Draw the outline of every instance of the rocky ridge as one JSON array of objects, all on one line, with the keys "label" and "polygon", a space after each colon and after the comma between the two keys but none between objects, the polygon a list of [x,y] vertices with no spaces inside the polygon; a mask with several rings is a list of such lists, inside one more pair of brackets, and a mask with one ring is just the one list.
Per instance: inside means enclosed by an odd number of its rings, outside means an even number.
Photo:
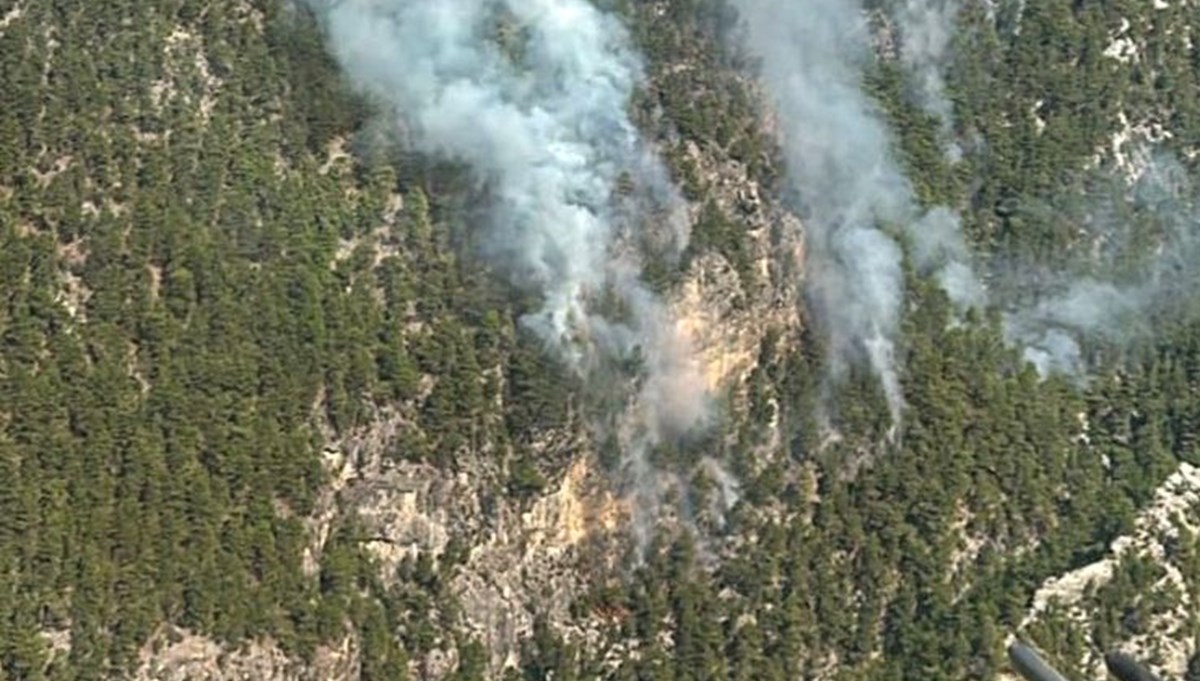
[{"label": "rocky ridge", "polygon": [[[1142,631],[1117,647],[1145,662],[1164,678],[1184,678],[1190,660],[1197,650],[1195,640],[1187,634],[1195,624],[1195,580],[1195,562],[1182,547],[1192,546],[1200,529],[1200,468],[1184,462],[1156,491],[1152,502],[1138,514],[1132,533],[1120,536],[1110,543],[1107,557],[1046,581],[1036,592],[1021,629],[1035,629],[1051,620],[1065,623],[1073,632],[1091,643],[1078,664],[1095,678],[1103,677],[1103,647],[1094,640],[1093,623],[1105,618],[1096,601],[1097,592],[1114,581],[1136,561],[1148,559],[1161,569],[1161,575],[1128,604],[1130,613],[1139,601],[1157,601],[1162,603],[1140,627]],[[1001,678],[1017,680],[1010,675]]]}]

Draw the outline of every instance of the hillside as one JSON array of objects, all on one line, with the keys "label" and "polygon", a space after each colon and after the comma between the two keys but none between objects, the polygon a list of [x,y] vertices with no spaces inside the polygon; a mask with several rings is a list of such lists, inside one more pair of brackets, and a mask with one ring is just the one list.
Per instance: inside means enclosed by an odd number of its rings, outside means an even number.
[{"label": "hillside", "polygon": [[[1002,651],[1011,634],[1027,636],[1065,669],[1095,671],[1103,649],[1124,646],[1178,678],[1200,678],[1198,495],[1200,352],[1194,180],[1200,155],[1200,7],[1190,2],[871,1],[843,13],[863,20],[862,56],[835,47],[804,66],[776,68],[745,1],[695,0],[460,3],[483,17],[465,30],[425,0],[290,3],[286,0],[118,0],[102,3],[0,1],[0,282],[0,679],[447,679],[702,679],[1011,679]],[[856,322],[877,270],[830,245],[853,220],[896,246],[886,363]],[[904,210],[859,203],[842,151],[891,160],[907,184]],[[964,306],[947,282],[947,264],[970,266],[988,303]],[[962,239],[927,261],[922,240],[950,213]],[[799,31],[843,10],[824,0],[798,2]],[[811,132],[859,117],[883,132],[846,139]],[[816,84],[788,108],[777,72]]]}]

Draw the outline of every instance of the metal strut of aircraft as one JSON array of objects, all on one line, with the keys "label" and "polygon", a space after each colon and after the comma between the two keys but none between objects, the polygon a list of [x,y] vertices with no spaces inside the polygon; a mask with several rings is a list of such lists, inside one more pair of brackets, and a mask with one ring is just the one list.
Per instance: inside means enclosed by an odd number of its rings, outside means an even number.
[{"label": "metal strut of aircraft", "polygon": [[[1051,666],[1030,646],[1018,640],[1009,647],[1008,654],[1014,668],[1028,681],[1067,681],[1066,677],[1061,674]],[[1105,664],[1109,672],[1121,681],[1160,681],[1160,679],[1131,657],[1118,651],[1111,651],[1105,655]]]}]

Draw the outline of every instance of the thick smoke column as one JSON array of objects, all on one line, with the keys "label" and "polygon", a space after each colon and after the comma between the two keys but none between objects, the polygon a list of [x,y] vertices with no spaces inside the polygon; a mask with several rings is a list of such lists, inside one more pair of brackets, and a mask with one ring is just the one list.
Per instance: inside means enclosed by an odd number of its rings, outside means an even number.
[{"label": "thick smoke column", "polygon": [[832,363],[835,377],[851,359],[864,356],[882,383],[895,422],[904,406],[894,354],[903,294],[902,253],[895,239],[879,227],[888,223],[904,230],[916,244],[918,265],[936,275],[953,299],[965,305],[976,303],[982,292],[967,262],[967,251],[952,215],[942,210],[919,219],[911,188],[891,154],[892,143],[877,108],[860,86],[863,70],[871,60],[868,27],[860,6],[844,0],[801,0],[771,3],[760,0],[737,0],[735,4],[746,26],[745,46],[761,59],[761,75],[772,96],[781,122],[781,134],[792,185],[805,211],[812,300],[831,337]]},{"label": "thick smoke column", "polygon": [[[647,451],[663,438],[680,433],[703,419],[708,403],[699,370],[663,303],[637,279],[637,255],[614,194],[621,178],[628,176],[658,204],[670,207],[677,201],[662,167],[647,150],[626,113],[626,105],[642,74],[620,22],[584,0],[309,0],[326,27],[331,49],[353,82],[393,111],[413,150],[463,164],[491,200],[486,252],[510,271],[518,282],[543,293],[543,309],[523,320],[585,376],[611,362],[635,355],[641,358],[641,383],[620,424],[625,464],[635,486],[635,523],[642,527],[658,502]],[[682,249],[687,234],[674,223],[656,226],[655,238]],[[594,312],[600,297],[619,300],[620,321]]]},{"label": "thick smoke column", "polygon": [[[492,248],[527,281],[546,293],[545,308],[534,324],[547,340],[568,349],[566,339],[586,317],[585,295],[598,292],[605,284],[607,250],[614,238],[609,196],[621,171],[639,163],[642,156],[636,132],[623,110],[639,76],[639,63],[624,45],[624,34],[616,21],[581,1],[527,0],[509,3],[496,0],[347,0],[327,3],[325,17],[332,48],[349,75],[376,98],[394,106],[414,148],[466,164],[494,196]],[[526,29],[519,45],[506,51],[495,36],[504,19]]]},{"label": "thick smoke column", "polygon": [[893,353],[903,286],[900,247],[877,225],[902,219],[908,211],[910,189],[889,154],[889,139],[872,105],[859,86],[861,68],[869,57],[866,26],[856,4],[838,0],[805,0],[773,3],[760,0],[739,0],[735,3],[746,25],[746,46],[761,58],[761,76],[769,88],[780,117],[782,139],[792,185],[805,208],[811,296],[831,336],[832,367],[836,376],[855,357],[864,355],[882,382],[894,420],[899,418],[903,402]]}]

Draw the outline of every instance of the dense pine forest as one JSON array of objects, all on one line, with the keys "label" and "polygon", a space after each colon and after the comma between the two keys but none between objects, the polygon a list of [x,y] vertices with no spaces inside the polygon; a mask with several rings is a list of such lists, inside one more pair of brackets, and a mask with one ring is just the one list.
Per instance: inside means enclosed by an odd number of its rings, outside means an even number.
[{"label": "dense pine forest", "polygon": [[[1009,634],[1020,631],[1065,670],[1078,673],[1088,652],[1138,639],[1155,665],[1155,646],[1176,639],[1192,653],[1187,679],[1200,679],[1200,538],[1182,529],[1164,557],[1121,556],[1108,583],[1087,593],[1083,620],[1053,605],[1029,623],[1035,594],[1046,580],[1105,558],[1180,464],[1200,465],[1200,309],[1186,295],[1130,344],[1101,337],[1087,347],[1088,376],[1040,376],[1005,339],[997,313],[959,314],[931,280],[908,270],[900,354],[906,417],[895,434],[876,380],[859,367],[831,386],[824,340],[797,297],[796,326],[770,317],[760,325],[744,375],[727,375],[709,430],[653,451],[654,464],[687,479],[661,521],[640,561],[620,524],[581,530],[589,537],[562,550],[573,587],[531,571],[512,604],[533,624],[498,640],[465,585],[487,579],[486,546],[526,555],[520,528],[586,459],[588,499],[621,497],[615,444],[596,435],[607,404],[519,322],[540,303],[480,258],[475,186],[460,166],[415,153],[388,127],[386,111],[344,79],[313,11],[283,0],[0,1],[0,291],[0,680],[174,679],[169,652],[188,640],[213,644],[208,678],[234,678],[226,658],[280,657],[269,678],[614,680],[989,679],[1010,671],[1002,654]],[[863,81],[895,134],[896,150],[922,204],[954,206],[980,259],[1000,270],[1019,257],[1043,267],[1096,268],[1086,223],[1096,205],[1117,206],[1130,243],[1198,213],[1123,199],[1112,139],[1133,122],[1152,121],[1163,133],[1152,146],[1194,175],[1200,131],[1200,11],[1189,2],[964,0],[945,80],[955,116],[950,133],[911,96],[911,74],[882,47]],[[721,295],[755,314],[797,273],[761,267],[773,238],[751,224],[786,211],[785,171],[749,58],[732,37],[736,13],[721,0],[598,2],[619,17],[646,61],[646,78],[628,108],[690,205],[691,241],[679,261],[649,260],[641,276],[670,301],[693,281],[724,271]],[[394,541],[356,505],[367,493],[419,474],[433,488],[463,480],[470,500],[417,495],[420,514],[444,518],[445,538]],[[707,514],[720,482],[695,463],[717,460],[739,480],[738,501],[724,514]],[[1137,60],[1109,55],[1114,34],[1136,43]],[[736,200],[751,184],[760,199],[755,216]],[[888,2],[866,7],[886,34]],[[961,142],[961,161],[943,153],[946,134]],[[1154,627],[1186,603],[1169,633]],[[1133,268],[1141,250],[1112,256]],[[1164,560],[1182,581],[1164,580]]]}]

